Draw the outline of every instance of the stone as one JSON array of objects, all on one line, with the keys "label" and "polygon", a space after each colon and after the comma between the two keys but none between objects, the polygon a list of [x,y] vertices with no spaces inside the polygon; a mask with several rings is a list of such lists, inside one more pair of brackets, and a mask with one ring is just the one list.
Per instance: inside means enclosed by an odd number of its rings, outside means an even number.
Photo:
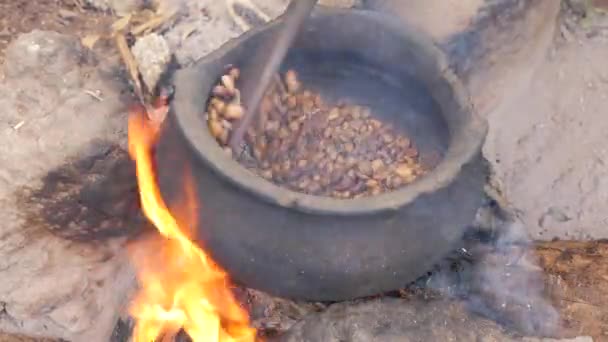
[{"label": "stone", "polygon": [[[452,66],[468,88],[477,112],[488,119],[489,133],[483,151],[494,171],[493,181],[511,209],[521,217],[530,237],[537,240],[566,239],[593,239],[608,238],[608,218],[602,208],[607,201],[608,185],[605,180],[608,170],[604,165],[608,152],[603,148],[607,123],[601,114],[608,104],[606,76],[600,64],[607,57],[604,43],[584,38],[590,32],[586,32],[555,48],[554,40],[560,9],[560,1],[501,0],[492,2],[473,0],[455,2],[435,1],[408,1],[407,5],[399,0],[365,0],[364,7],[393,14],[430,35],[448,54]],[[566,1],[575,12],[588,11],[591,1]]]},{"label": "stone", "polygon": [[244,295],[248,304],[248,313],[249,311],[252,326],[262,331],[268,331],[283,332],[287,331],[300,321],[310,314],[321,310],[325,308],[324,304],[318,303],[297,302],[290,300],[271,296],[263,292],[246,288],[240,289]]},{"label": "stone", "polygon": [[608,196],[608,168],[604,165],[608,159],[608,150],[604,148],[608,123],[602,113],[608,104],[606,75],[601,66],[608,56],[605,46],[590,43],[582,45],[574,42],[562,46],[555,56],[547,61],[537,70],[531,83],[522,88],[524,94],[519,95],[514,101],[489,114],[490,131],[484,149],[484,155],[492,164],[497,182],[510,207],[520,216],[534,240],[551,240],[555,238],[570,240],[587,240],[608,238],[608,217],[604,209]]},{"label": "stone", "polygon": [[183,66],[189,65],[216,49],[230,39],[236,37],[244,32],[243,28],[238,26],[229,14],[227,4],[223,1],[214,1],[210,0],[198,1],[187,0],[180,3],[179,12],[179,19],[174,25],[172,29],[167,31],[163,35],[167,42],[171,51],[175,54],[176,62]]},{"label": "stone", "polygon": [[[0,225],[0,268],[2,275],[0,286],[0,331],[36,337],[44,337],[74,341],[93,340],[107,340],[115,321],[135,280],[124,253],[125,233],[132,232],[124,228],[119,221],[107,221],[95,204],[82,202],[80,197],[87,184],[104,177],[106,160],[112,160],[114,154],[125,156],[124,148],[126,144],[125,105],[121,92],[125,90],[125,81],[117,77],[115,64],[96,63],[94,59],[84,59],[77,38],[44,31],[34,31],[18,37],[8,46],[4,80],[0,80],[0,105],[4,110],[0,135],[0,212],[3,219]],[[98,93],[98,97],[90,96],[87,91]],[[91,230],[85,231],[87,221]]]},{"label": "stone", "polygon": [[353,303],[342,303],[333,305],[323,312],[309,315],[295,325],[284,335],[276,340],[282,342],[310,342],[321,341],[334,342],[343,341],[356,342],[379,341],[386,342],[431,341],[473,341],[496,342],[593,342],[593,338],[586,336],[562,339],[531,337],[520,337],[509,332],[493,321],[471,314],[461,302],[442,300],[435,300],[383,298]]},{"label": "stone", "polygon": [[495,323],[469,314],[464,307],[456,302],[442,301],[407,300],[388,298],[383,299],[366,301],[359,303],[351,303],[335,304],[323,313],[311,315],[294,326],[284,337],[279,339],[282,342],[302,342],[325,341],[330,342],[347,341],[356,342],[379,341],[387,342],[434,341],[520,341],[514,337],[510,335]]},{"label": "stone", "polygon": [[[169,45],[171,51],[175,53],[176,61],[181,65],[188,65],[193,63],[214,50],[229,40],[238,36],[246,31],[281,15],[288,4],[288,0],[234,0],[224,1],[202,0],[185,0],[180,2],[180,15],[179,19],[172,28],[163,34]],[[320,0],[321,5],[345,8],[361,6],[361,0]]]},{"label": "stone", "polygon": [[148,90],[153,94],[157,85],[162,76],[166,71],[172,55],[167,42],[162,36],[155,33],[152,33],[137,39],[134,45],[131,49],[144,83]]}]

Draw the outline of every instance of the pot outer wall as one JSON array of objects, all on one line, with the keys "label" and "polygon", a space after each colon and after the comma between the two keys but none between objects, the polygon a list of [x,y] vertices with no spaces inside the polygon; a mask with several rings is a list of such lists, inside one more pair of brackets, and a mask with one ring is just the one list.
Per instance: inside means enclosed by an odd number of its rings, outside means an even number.
[{"label": "pot outer wall", "polygon": [[482,191],[487,173],[486,164],[479,155],[464,167],[451,185],[432,194],[422,196],[410,205],[390,214],[345,217],[310,215],[265,202],[222,179],[189,152],[189,145],[177,128],[172,114],[165,126],[157,150],[158,165],[171,165],[159,168],[159,183],[164,196],[169,203],[176,203],[185,186],[184,177],[175,177],[192,171],[196,176],[192,185],[197,193],[205,193],[199,208],[199,236],[201,245],[214,246],[207,250],[217,262],[227,270],[236,282],[282,297],[321,301],[343,300],[366,296],[400,288],[429,270],[441,257],[454,248],[454,243],[461,238],[463,230],[471,221],[483,198]]}]

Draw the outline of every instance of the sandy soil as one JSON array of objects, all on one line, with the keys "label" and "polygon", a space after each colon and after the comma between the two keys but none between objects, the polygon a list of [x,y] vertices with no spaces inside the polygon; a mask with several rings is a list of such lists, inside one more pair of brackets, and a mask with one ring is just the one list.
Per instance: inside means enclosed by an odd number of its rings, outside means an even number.
[{"label": "sandy soil", "polygon": [[[72,34],[82,37],[89,33],[96,33],[106,28],[111,19],[109,16],[82,8],[77,5],[79,2],[75,0],[40,0],[36,1],[20,0],[0,1],[0,66],[3,62],[4,56],[4,51],[9,43],[17,36],[21,33],[29,32],[33,29],[50,30],[62,33]],[[18,13],[23,15],[15,15]]]}]

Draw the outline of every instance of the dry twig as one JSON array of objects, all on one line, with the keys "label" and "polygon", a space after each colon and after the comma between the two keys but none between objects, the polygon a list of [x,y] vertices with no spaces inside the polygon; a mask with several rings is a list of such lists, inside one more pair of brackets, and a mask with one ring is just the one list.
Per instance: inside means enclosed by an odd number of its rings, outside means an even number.
[{"label": "dry twig", "polygon": [[235,9],[235,5],[237,4],[250,10],[263,20],[267,22],[271,19],[268,15],[261,10],[250,0],[226,0],[227,9],[229,14],[235,22],[244,31],[251,29],[251,26],[240,16],[236,13]]}]

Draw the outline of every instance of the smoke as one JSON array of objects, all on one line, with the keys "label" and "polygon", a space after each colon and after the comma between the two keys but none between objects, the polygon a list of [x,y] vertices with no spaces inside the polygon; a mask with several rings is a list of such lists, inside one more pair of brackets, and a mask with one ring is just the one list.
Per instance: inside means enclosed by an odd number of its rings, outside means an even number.
[{"label": "smoke", "polygon": [[497,220],[494,215],[492,224],[494,229],[475,229],[468,234],[465,246],[460,249],[456,258],[451,258],[434,273],[424,281],[424,286],[452,298],[462,300],[471,312],[493,320],[505,326],[528,336],[555,336],[559,328],[559,314],[547,297],[543,271],[538,265],[538,259],[534,254],[533,245],[527,234],[525,227],[515,219]]},{"label": "smoke", "polygon": [[543,269],[538,266],[538,260],[533,254],[531,242],[527,236],[524,227],[518,222],[510,222],[503,226],[499,236],[493,243],[490,250],[483,254],[479,260],[475,263],[472,275],[472,290],[467,303],[471,310],[507,325],[516,328],[526,334],[548,336],[555,334],[559,323],[559,316],[557,311],[546,297]]}]

